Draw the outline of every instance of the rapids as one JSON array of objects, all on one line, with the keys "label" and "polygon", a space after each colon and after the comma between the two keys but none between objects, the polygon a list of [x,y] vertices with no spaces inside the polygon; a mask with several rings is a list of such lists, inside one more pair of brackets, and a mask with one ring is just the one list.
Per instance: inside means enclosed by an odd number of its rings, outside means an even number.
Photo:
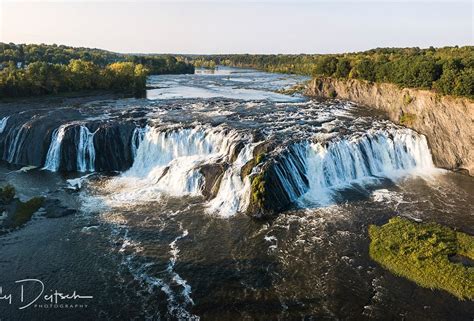
[{"label": "rapids", "polygon": [[[93,319],[202,320],[279,319],[371,319],[470,320],[474,310],[470,303],[458,301],[446,293],[421,288],[384,270],[368,258],[368,225],[386,222],[391,216],[400,215],[418,220],[439,222],[472,234],[474,223],[472,208],[474,183],[472,178],[435,168],[426,138],[411,130],[387,121],[385,116],[350,102],[334,100],[319,101],[276,92],[308,79],[300,76],[272,74],[250,70],[221,67],[214,72],[200,70],[194,75],[150,76],[146,98],[126,98],[49,101],[32,104],[4,104],[0,110],[0,148],[3,161],[0,170],[1,182],[14,184],[23,197],[41,195],[78,211],[76,215],[50,219],[39,211],[25,227],[14,231],[4,230],[0,240],[2,255],[0,286],[13,288],[14,280],[30,277],[43,278],[48,288],[57,287],[95,296],[85,309],[69,311],[62,309],[27,309],[20,314],[24,320],[35,316],[76,320]],[[263,198],[258,201],[253,181],[258,177],[264,180]],[[15,318],[17,306],[7,307],[6,316]]]}]

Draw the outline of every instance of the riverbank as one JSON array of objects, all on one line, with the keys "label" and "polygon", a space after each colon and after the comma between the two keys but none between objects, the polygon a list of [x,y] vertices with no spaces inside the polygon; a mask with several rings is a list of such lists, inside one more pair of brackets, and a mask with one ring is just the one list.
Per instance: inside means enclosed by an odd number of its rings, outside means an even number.
[{"label": "riverbank", "polygon": [[474,155],[472,138],[474,133],[472,125],[474,121],[474,103],[471,99],[448,96],[442,96],[430,91],[417,89],[401,88],[393,84],[375,83],[355,79],[315,78],[306,86],[305,95],[312,96],[348,100],[384,111],[391,121],[413,129],[426,136],[433,156],[433,160],[436,166],[450,170],[459,171],[474,176]]}]

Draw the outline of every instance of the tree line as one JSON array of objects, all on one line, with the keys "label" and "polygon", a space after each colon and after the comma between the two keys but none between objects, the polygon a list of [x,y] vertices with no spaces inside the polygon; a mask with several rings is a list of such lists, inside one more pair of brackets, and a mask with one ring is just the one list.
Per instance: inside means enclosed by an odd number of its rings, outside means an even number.
[{"label": "tree line", "polygon": [[142,92],[146,87],[146,76],[152,74],[171,74],[194,73],[194,66],[182,58],[169,55],[127,55],[110,52],[105,50],[41,44],[40,45],[12,44],[0,43],[0,97],[10,97],[31,96],[64,92],[91,90],[111,90],[130,93]]},{"label": "tree line", "polygon": [[316,55],[221,55],[192,57],[200,61],[204,60],[213,61],[217,64],[241,67],[249,67],[274,72],[302,74],[317,77],[323,76],[347,79],[360,79],[372,82],[380,82],[393,83],[403,87],[407,87],[434,90],[440,94],[462,96],[474,98],[474,47],[470,46],[463,47],[451,47],[422,49],[418,48],[379,48],[363,52],[340,54]]}]

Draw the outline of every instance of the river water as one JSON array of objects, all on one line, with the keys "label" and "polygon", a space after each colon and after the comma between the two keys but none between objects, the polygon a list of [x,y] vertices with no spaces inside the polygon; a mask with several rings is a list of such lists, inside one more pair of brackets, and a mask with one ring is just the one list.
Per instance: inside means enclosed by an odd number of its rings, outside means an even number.
[{"label": "river water", "polygon": [[[384,120],[384,116],[352,103],[334,100],[316,101],[297,95],[285,95],[275,92],[307,79],[301,77],[222,67],[213,73],[201,69],[194,75],[150,76],[147,97],[139,99],[106,99],[75,102],[65,101],[2,106],[0,127],[4,161],[0,168],[1,182],[13,184],[23,200],[38,194],[58,200],[61,206],[78,210],[75,215],[47,218],[41,210],[23,228],[3,231],[0,237],[0,320],[335,320],[473,320],[474,303],[458,300],[446,292],[424,289],[383,269],[368,257],[368,225],[386,223],[389,218],[398,215],[418,221],[434,221],[470,234],[474,233],[473,195],[474,181],[469,177],[435,168],[425,137]],[[263,161],[252,170],[250,177],[268,168],[281,192],[272,194],[278,204],[283,198],[290,202],[278,214],[260,220],[247,215],[251,198],[250,178],[241,175],[243,166],[254,157],[253,152],[262,144],[270,144]],[[43,297],[56,291],[94,297],[63,300],[51,306]],[[26,309],[19,309],[40,293],[39,282],[25,282],[25,299],[20,302],[20,284],[14,282],[27,279],[41,280],[44,285],[43,296]],[[204,167],[221,178],[214,183],[212,195],[206,195],[204,185],[211,180]],[[2,295],[13,293],[11,305]],[[35,137],[47,137],[43,144],[35,141]]]}]

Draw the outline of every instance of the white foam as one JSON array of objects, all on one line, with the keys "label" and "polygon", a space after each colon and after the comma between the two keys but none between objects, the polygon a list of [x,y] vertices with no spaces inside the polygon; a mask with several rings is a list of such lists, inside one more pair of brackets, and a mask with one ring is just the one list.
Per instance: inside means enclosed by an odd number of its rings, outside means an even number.
[{"label": "white foam", "polygon": [[91,133],[89,129],[84,125],[80,126],[79,140],[77,148],[77,171],[83,172],[90,171],[95,171],[95,155],[94,140],[93,142],[95,132]]},{"label": "white foam", "polygon": [[47,154],[44,169],[52,171],[56,171],[59,169],[61,158],[61,147],[64,136],[66,129],[69,125],[67,124],[63,124],[58,128],[53,131],[51,142]]},{"label": "white foam", "polygon": [[248,207],[250,200],[250,189],[251,185],[248,176],[242,180],[241,175],[241,169],[246,163],[252,159],[253,155],[253,150],[256,144],[247,144],[239,153],[238,157],[234,162],[225,172],[220,184],[218,192],[215,198],[208,203],[208,211],[212,213],[218,213],[220,216],[227,217],[234,215],[237,211],[243,211]]},{"label": "white foam", "polygon": [[194,128],[178,129],[170,131],[164,131],[154,128],[147,128],[136,150],[136,155],[132,167],[120,176],[108,181],[106,189],[112,192],[107,202],[118,205],[130,202],[147,202],[160,200],[163,195],[180,196],[188,195],[193,196],[201,195],[201,190],[204,179],[200,172],[200,167],[206,163],[214,163],[228,157],[233,147],[234,142],[240,135],[236,132],[227,132],[221,128],[210,128],[198,126]]},{"label": "white foam", "polygon": [[10,116],[5,116],[7,117],[3,117],[0,121],[0,133],[3,133],[4,129],[5,130],[8,120]]},{"label": "white foam", "polygon": [[326,205],[332,201],[332,193],[335,189],[347,187],[355,183],[363,185],[372,183],[380,177],[388,178],[394,180],[410,174],[420,174],[424,175],[434,173],[435,169],[425,137],[407,129],[386,130],[370,131],[365,135],[356,138],[335,140],[326,145],[319,143],[312,143],[307,145],[306,150],[307,155],[306,162],[309,185],[309,191],[299,200],[303,203],[310,202]]}]

